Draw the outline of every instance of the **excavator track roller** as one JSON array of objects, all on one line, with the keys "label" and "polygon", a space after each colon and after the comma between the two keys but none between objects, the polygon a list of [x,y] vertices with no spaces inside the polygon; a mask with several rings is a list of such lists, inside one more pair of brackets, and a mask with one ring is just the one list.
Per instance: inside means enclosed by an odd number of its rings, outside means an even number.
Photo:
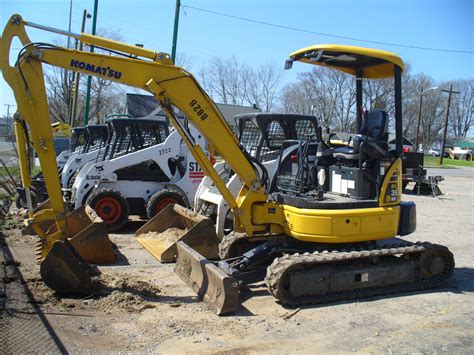
[{"label": "excavator track roller", "polygon": [[177,204],[173,204],[167,206],[140,228],[135,234],[136,240],[157,259],[163,263],[176,261],[177,253],[176,242],[181,241],[193,248],[201,255],[209,259],[218,259],[218,254],[219,240],[216,234],[213,221],[206,217],[191,211]]}]

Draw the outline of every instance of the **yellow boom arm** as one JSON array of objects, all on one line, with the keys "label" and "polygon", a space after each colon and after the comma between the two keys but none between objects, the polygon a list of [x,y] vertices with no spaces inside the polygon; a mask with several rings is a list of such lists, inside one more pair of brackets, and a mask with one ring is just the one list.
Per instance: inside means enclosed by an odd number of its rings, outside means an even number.
[{"label": "yellow boom arm", "polygon": [[[235,229],[251,235],[259,231],[281,232],[282,212],[278,205],[267,201],[267,197],[254,166],[247,156],[216,106],[190,73],[172,63],[169,55],[86,34],[73,34],[26,22],[18,15],[13,15],[4,31],[0,43],[0,60],[5,79],[13,89],[18,106],[15,127],[19,144],[24,134],[25,122],[31,128],[33,147],[37,150],[43,169],[45,181],[51,201],[51,210],[42,213],[55,218],[60,228],[64,213],[64,207],[57,173],[42,67],[43,63],[103,78],[123,84],[149,91],[157,98],[169,118],[178,130],[194,156],[206,174],[213,180],[234,213]],[[173,106],[180,108],[212,146],[218,147],[219,153],[243,182],[243,187],[236,200],[220,178],[201,148],[175,116]],[[26,34],[25,26],[30,26],[74,37],[85,43],[127,54],[123,56],[107,55],[68,49],[56,46],[32,43]],[[8,63],[11,41],[16,35],[24,46],[18,64],[12,68]],[[23,166],[26,159],[20,149],[23,182],[25,187],[29,187],[30,183],[27,172]],[[30,210],[30,217],[37,219],[42,215],[33,216]],[[137,58],[144,57],[150,60]]]}]

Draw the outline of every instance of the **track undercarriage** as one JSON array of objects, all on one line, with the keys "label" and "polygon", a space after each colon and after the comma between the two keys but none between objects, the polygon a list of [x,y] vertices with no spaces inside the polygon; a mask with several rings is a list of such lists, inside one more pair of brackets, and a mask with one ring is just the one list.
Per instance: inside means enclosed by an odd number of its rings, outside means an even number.
[{"label": "track undercarriage", "polygon": [[[387,241],[358,244],[332,245],[318,245],[300,242],[286,236],[248,238],[244,234],[232,233],[223,239],[220,245],[220,256],[227,259],[216,262],[206,261],[205,267],[199,263],[183,265],[183,260],[190,260],[189,249],[185,244],[179,250],[176,270],[187,283],[197,290],[207,304],[219,315],[233,311],[239,308],[238,289],[248,284],[264,281],[269,292],[282,304],[294,305],[329,303],[349,299],[354,299],[421,290],[436,287],[451,275],[454,268],[454,259],[452,253],[444,246],[423,242],[412,243],[397,239]],[[201,268],[199,280],[193,279],[193,267]],[[207,293],[214,295],[206,298]],[[187,275],[183,276],[183,269]]]}]

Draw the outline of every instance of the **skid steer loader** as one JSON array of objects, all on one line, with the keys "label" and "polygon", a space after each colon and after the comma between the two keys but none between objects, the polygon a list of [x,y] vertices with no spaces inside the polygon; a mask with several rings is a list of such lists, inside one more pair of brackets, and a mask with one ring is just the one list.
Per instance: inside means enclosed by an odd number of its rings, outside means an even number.
[{"label": "skid steer loader", "polygon": [[88,133],[84,127],[72,127],[71,130],[71,135],[69,139],[69,149],[62,152],[58,155],[57,160],[58,170],[61,172],[68,160],[72,153],[79,152],[83,148],[87,141],[88,137]]},{"label": "skid steer loader", "polygon": [[61,173],[61,180],[62,190],[65,195],[69,194],[75,177],[80,169],[88,162],[96,160],[103,149],[105,149],[105,145],[108,139],[109,134],[107,125],[88,125],[85,129],[87,133],[87,138],[85,143],[81,150],[71,153]]},{"label": "skid steer loader", "polygon": [[[14,15],[8,23],[0,41],[2,69],[7,81],[14,89],[20,111],[16,121],[23,121],[41,109],[41,117],[48,117],[41,68],[43,63],[92,75],[149,91],[154,95],[206,175],[211,178],[233,212],[234,231],[219,242],[211,220],[176,205],[167,206],[161,213],[170,213],[170,221],[179,227],[196,230],[190,239],[183,238],[176,243],[176,271],[218,315],[231,312],[239,308],[239,286],[265,280],[269,292],[283,304],[319,303],[431,288],[440,285],[454,270],[454,257],[445,246],[427,243],[410,243],[397,238],[413,233],[416,228],[416,208],[414,203],[401,201],[402,111],[401,75],[404,68],[403,60],[393,53],[367,48],[338,45],[315,45],[293,52],[284,66],[289,69],[296,60],[356,76],[356,133],[347,147],[331,147],[330,142],[319,142],[310,138],[282,143],[282,151],[290,144],[298,143],[297,157],[279,158],[276,185],[270,185],[267,172],[261,163],[250,155],[239,142],[215,104],[190,73],[172,63],[169,55],[87,34],[75,34],[24,21],[19,15]],[[396,144],[393,150],[387,145],[388,113],[380,110],[368,112],[362,110],[364,80],[375,80],[393,77],[395,107],[393,116]],[[175,108],[180,109],[210,145],[214,147],[243,183],[237,197],[233,196],[187,125],[176,117]],[[25,34],[25,25],[73,37],[79,41],[114,51],[114,56],[69,49],[42,43],[31,43]],[[8,66],[11,39],[16,35],[25,46],[18,61],[19,71]],[[221,260],[208,260],[215,253],[218,247]],[[43,149],[39,141],[34,141],[35,148]],[[196,249],[205,245],[204,253]],[[25,135],[17,134],[17,139],[23,139]],[[37,99],[28,100],[30,94]]]},{"label": "skid steer loader", "polygon": [[[115,261],[115,255],[104,225],[91,208],[86,207],[68,213],[62,198],[58,169],[51,126],[41,62],[28,60],[34,46],[25,31],[24,24],[19,16],[13,16],[9,21],[0,39],[0,67],[5,80],[13,90],[17,105],[17,111],[14,115],[14,124],[22,182],[28,213],[27,223],[39,237],[36,254],[42,278],[46,284],[59,292],[89,294],[96,292],[102,286],[97,280],[97,270],[86,263],[110,263]],[[32,185],[30,159],[33,149],[37,153],[46,189],[49,196],[49,205],[34,212],[31,195]],[[23,46],[14,65],[10,65],[11,44],[14,38],[19,39]],[[76,143],[73,138],[73,147],[81,144],[82,140],[78,138]]]},{"label": "skid steer loader", "polygon": [[[99,161],[86,164],[81,170],[73,183],[70,204],[76,208],[86,204],[92,207],[105,222],[109,231],[118,231],[128,220],[129,215],[137,215],[146,218],[151,218],[169,204],[176,203],[185,207],[192,207],[195,192],[204,175],[186,145],[182,144],[180,134],[174,130],[170,133],[168,123],[165,117],[156,116],[153,111],[148,117],[138,118],[114,118],[108,121],[111,138]],[[190,130],[201,146],[206,147],[206,142],[194,127],[190,126]]]}]

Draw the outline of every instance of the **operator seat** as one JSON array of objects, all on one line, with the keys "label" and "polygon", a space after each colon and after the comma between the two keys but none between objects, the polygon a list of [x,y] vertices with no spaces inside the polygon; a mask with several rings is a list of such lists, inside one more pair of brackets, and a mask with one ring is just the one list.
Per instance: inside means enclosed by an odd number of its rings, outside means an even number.
[{"label": "operator seat", "polygon": [[361,162],[365,156],[375,159],[379,159],[387,155],[388,151],[388,116],[387,112],[380,110],[373,110],[375,111],[366,112],[359,134],[352,137],[353,145],[352,147],[347,147],[337,148],[333,150],[333,156],[336,160],[343,161],[349,161],[352,163]]}]

